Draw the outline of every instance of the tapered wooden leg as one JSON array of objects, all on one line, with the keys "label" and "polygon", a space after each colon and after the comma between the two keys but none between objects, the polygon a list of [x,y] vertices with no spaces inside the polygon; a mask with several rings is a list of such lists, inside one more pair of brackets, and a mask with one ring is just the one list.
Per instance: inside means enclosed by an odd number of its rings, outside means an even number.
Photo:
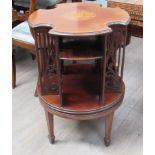
[{"label": "tapered wooden leg", "polygon": [[54,123],[53,114],[50,113],[45,110],[46,117],[48,129],[49,135],[48,136],[50,143],[52,143],[53,144],[55,140],[54,131]]},{"label": "tapered wooden leg", "polygon": [[35,91],[34,96],[37,97],[38,97],[37,86],[38,88],[38,81],[40,80],[37,80],[36,88]]},{"label": "tapered wooden leg", "polygon": [[36,97],[38,97],[37,87],[36,87],[34,95]]},{"label": "tapered wooden leg", "polygon": [[31,54],[32,58],[32,60],[36,60],[34,59],[36,58],[34,54]]},{"label": "tapered wooden leg", "polygon": [[111,135],[112,125],[113,117],[113,113],[109,114],[109,115],[105,117],[105,131],[104,144],[107,146],[109,146],[111,141]]},{"label": "tapered wooden leg", "polygon": [[15,53],[13,51],[12,58],[12,88],[14,89],[16,86],[16,64],[15,57]]}]

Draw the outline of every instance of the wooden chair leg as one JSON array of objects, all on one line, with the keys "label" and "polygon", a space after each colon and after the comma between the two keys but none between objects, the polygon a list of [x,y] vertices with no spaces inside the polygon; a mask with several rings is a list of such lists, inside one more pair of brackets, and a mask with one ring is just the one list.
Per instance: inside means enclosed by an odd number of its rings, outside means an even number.
[{"label": "wooden chair leg", "polygon": [[109,146],[111,141],[111,132],[112,128],[113,114],[115,113],[113,113],[109,114],[109,115],[105,117],[105,131],[104,144],[107,146]]},{"label": "wooden chair leg", "polygon": [[12,58],[12,88],[14,89],[16,86],[16,64],[15,57],[15,53],[13,51]]},{"label": "wooden chair leg", "polygon": [[34,59],[36,58],[34,54],[31,54],[32,58],[32,60],[36,60]]},{"label": "wooden chair leg", "polygon": [[51,144],[52,142],[52,145],[55,141],[54,130],[54,123],[53,114],[50,113],[45,110],[46,117],[48,129],[49,134],[48,137]]}]

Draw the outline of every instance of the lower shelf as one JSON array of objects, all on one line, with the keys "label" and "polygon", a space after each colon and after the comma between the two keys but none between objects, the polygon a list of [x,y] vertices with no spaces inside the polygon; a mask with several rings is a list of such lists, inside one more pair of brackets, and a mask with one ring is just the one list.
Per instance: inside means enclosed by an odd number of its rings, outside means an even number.
[{"label": "lower shelf", "polygon": [[122,84],[122,91],[118,93],[105,93],[104,107],[99,104],[99,91],[100,83],[98,77],[95,75],[84,74],[80,75],[76,74],[72,74],[70,75],[65,75],[61,78],[63,78],[63,97],[64,101],[63,103],[63,107],[60,107],[60,99],[59,95],[42,95],[44,96],[39,95],[40,100],[43,105],[56,112],[64,113],[74,115],[83,115],[99,113],[117,107],[122,101],[123,100],[125,87],[123,81]]},{"label": "lower shelf", "polygon": [[83,50],[66,50],[62,52],[61,51],[61,55],[60,59],[63,60],[74,60],[78,61],[81,60],[79,61],[87,60],[91,60],[102,59],[103,55],[102,57],[102,51],[88,50],[87,51]]}]

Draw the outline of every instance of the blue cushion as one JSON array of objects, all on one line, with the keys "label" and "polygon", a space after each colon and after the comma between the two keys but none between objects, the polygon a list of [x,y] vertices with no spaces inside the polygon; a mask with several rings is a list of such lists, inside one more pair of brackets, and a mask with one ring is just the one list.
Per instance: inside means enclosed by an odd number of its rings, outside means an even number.
[{"label": "blue cushion", "polygon": [[84,2],[92,2],[100,4],[100,6],[105,7],[107,7],[107,1],[109,0],[81,0]]},{"label": "blue cushion", "polygon": [[35,44],[34,40],[31,34],[29,26],[27,21],[23,22],[18,25],[12,29],[12,38],[17,40],[32,44]]},{"label": "blue cushion", "polygon": [[[49,6],[53,6],[58,3],[62,1],[63,0],[37,0],[36,5],[36,9],[38,9],[45,8]],[[14,0],[14,5],[21,6],[21,7],[25,7],[29,8],[29,6],[30,0]]]}]

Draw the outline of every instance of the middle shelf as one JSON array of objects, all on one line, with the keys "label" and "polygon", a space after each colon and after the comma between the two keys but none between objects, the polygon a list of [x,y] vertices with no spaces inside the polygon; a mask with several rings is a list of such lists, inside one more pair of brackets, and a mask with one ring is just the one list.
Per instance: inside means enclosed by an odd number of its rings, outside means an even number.
[{"label": "middle shelf", "polygon": [[60,59],[63,60],[74,60],[78,61],[87,60],[91,60],[102,59],[103,57],[102,45],[98,38],[89,38],[85,39],[66,39],[62,41],[60,48],[61,53],[60,54]]}]

